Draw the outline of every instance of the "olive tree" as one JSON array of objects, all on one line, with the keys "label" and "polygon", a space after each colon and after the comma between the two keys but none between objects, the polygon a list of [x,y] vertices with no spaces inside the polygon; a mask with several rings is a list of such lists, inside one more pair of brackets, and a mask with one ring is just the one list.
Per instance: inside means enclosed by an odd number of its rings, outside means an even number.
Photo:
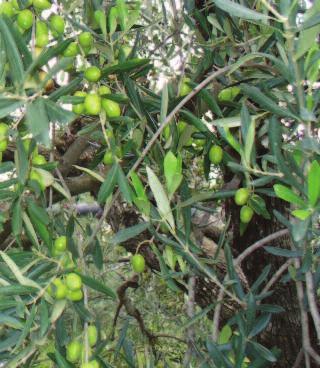
[{"label": "olive tree", "polygon": [[0,175],[0,297],[0,363],[7,367],[250,367],[312,367],[320,364],[319,264],[320,152],[318,128],[319,112],[319,2],[278,1],[186,0],[182,3],[174,1],[81,1],[15,0],[0,3]]}]

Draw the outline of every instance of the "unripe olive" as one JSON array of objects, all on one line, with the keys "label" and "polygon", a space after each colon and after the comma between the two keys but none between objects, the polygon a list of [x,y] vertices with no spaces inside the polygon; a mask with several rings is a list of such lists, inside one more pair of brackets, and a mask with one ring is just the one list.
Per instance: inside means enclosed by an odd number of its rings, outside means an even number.
[{"label": "unripe olive", "polygon": [[249,198],[250,192],[248,188],[241,188],[237,190],[235,194],[235,203],[240,206],[245,205],[247,202]]},{"label": "unripe olive", "polygon": [[223,156],[223,151],[221,147],[217,145],[213,145],[210,149],[209,154],[209,159],[213,164],[217,165],[221,163]]},{"label": "unripe olive", "polygon": [[64,18],[58,15],[53,15],[50,17],[49,24],[50,28],[54,37],[57,37],[63,34],[64,32],[65,27],[65,23]]},{"label": "unripe olive", "polygon": [[74,273],[68,273],[66,277],[66,284],[69,290],[75,291],[81,289],[82,285],[82,280],[80,276],[78,274]]},{"label": "unripe olive", "polygon": [[91,33],[89,32],[83,32],[78,36],[79,44],[84,48],[91,48],[93,44],[93,37]]},{"label": "unripe olive", "polygon": [[90,82],[98,82],[101,77],[101,71],[98,67],[94,66],[90,66],[92,67],[87,68],[84,73],[84,77]]},{"label": "unripe olive", "polygon": [[245,223],[249,223],[251,220],[253,216],[254,212],[249,206],[243,206],[240,211],[240,218],[241,222]]},{"label": "unripe olive", "polygon": [[65,50],[64,49],[63,56],[68,57],[75,57],[79,52],[79,48],[77,43],[75,42],[71,42]]},{"label": "unripe olive", "polygon": [[[79,115],[83,114],[85,110],[84,102],[79,104],[73,105],[72,110],[75,113]],[[88,94],[87,93],[82,91],[79,91],[75,92],[74,96],[80,97],[84,97]]]},{"label": "unripe olive", "polygon": [[145,261],[144,257],[140,254],[136,254],[131,257],[131,262],[133,270],[138,273],[142,273],[144,271],[145,267]]},{"label": "unripe olive", "polygon": [[33,13],[28,9],[24,9],[19,13],[17,18],[17,22],[20,28],[24,30],[27,30],[31,28],[33,24]]},{"label": "unripe olive", "polygon": [[182,97],[188,94],[192,91],[192,89],[188,84],[189,81],[190,83],[190,78],[183,78],[180,89],[180,96]]},{"label": "unripe olive", "polygon": [[79,341],[75,340],[73,340],[67,345],[66,350],[67,355],[66,353],[67,360],[71,362],[72,363],[76,363],[81,357],[82,350],[83,346],[82,345]]},{"label": "unripe olive", "polygon": [[117,102],[103,98],[102,101],[102,107],[106,113],[107,117],[110,118],[115,118],[120,116],[121,114],[121,110],[120,106]]},{"label": "unripe olive", "polygon": [[99,95],[95,94],[88,94],[85,98],[84,105],[86,113],[87,113],[90,115],[99,115],[99,114],[101,111],[101,98]]}]

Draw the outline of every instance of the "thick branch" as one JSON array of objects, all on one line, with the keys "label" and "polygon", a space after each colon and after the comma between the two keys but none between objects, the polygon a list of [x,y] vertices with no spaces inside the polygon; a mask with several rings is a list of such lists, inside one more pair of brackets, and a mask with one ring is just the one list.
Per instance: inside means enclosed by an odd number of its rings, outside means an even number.
[{"label": "thick branch", "polygon": [[79,136],[71,145],[65,153],[61,160],[60,159],[60,164],[59,169],[62,175],[65,176],[69,173],[72,168],[72,166],[78,162],[79,158],[84,151],[89,145],[88,136]]}]

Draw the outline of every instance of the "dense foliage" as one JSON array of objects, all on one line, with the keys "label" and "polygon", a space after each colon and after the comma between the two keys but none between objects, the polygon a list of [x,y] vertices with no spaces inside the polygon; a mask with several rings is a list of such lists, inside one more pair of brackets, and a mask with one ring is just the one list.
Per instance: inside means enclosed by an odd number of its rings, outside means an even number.
[{"label": "dense foliage", "polygon": [[9,0],[0,3],[0,361],[6,367],[234,367],[309,367],[319,365],[320,321],[319,303],[320,275],[319,212],[320,208],[319,61],[320,2],[251,0],[173,1],[100,1]]}]

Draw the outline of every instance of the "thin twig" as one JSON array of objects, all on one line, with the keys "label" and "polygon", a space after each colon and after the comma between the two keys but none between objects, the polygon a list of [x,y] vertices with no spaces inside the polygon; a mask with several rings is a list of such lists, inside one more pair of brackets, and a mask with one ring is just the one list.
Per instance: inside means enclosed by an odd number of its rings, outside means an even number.
[{"label": "thin twig", "polygon": [[318,341],[319,344],[320,342],[320,316],[315,298],[314,282],[313,277],[311,271],[307,271],[309,272],[306,272],[306,292],[309,305],[310,312],[313,320],[317,335]]},{"label": "thin twig", "polygon": [[301,363],[303,359],[304,354],[303,353],[303,349],[300,349],[299,353],[298,354],[294,364],[292,368],[299,368],[301,365]]},{"label": "thin twig", "polygon": [[307,351],[312,358],[319,364],[320,364],[320,356],[310,345],[307,349]]},{"label": "thin twig", "polygon": [[289,265],[293,263],[293,259],[289,259],[279,268],[268,282],[263,289],[261,293],[262,294],[266,293],[281,276],[284,272],[288,269]]},{"label": "thin twig", "polygon": [[[195,293],[196,277],[194,276],[190,276],[188,282],[188,291],[187,310],[187,314],[190,321],[194,317],[195,307]],[[188,367],[190,363],[191,358],[194,347],[194,343],[195,333],[193,324],[192,324],[188,327],[187,331],[187,335],[188,347],[183,360],[183,365],[184,367]]]},{"label": "thin twig", "polygon": [[[303,346],[304,354],[306,368],[311,368],[310,362],[310,358],[309,354],[308,349],[310,345],[309,326],[308,315],[305,309],[304,302],[304,296],[303,285],[301,281],[297,280],[295,280],[299,305],[301,318],[302,338],[302,342]],[[296,269],[300,269],[300,264],[299,259],[295,259],[295,265]]]},{"label": "thin twig", "polygon": [[212,338],[213,342],[216,342],[218,339],[219,329],[219,325],[220,317],[222,309],[222,303],[224,295],[224,289],[220,288],[217,300],[217,304],[214,311],[213,321],[212,334]]},{"label": "thin twig", "polygon": [[252,253],[266,244],[276,239],[285,235],[289,234],[289,230],[287,229],[283,229],[267,236],[266,237],[261,239],[250,246],[235,259],[234,265],[240,265],[243,260]]}]

